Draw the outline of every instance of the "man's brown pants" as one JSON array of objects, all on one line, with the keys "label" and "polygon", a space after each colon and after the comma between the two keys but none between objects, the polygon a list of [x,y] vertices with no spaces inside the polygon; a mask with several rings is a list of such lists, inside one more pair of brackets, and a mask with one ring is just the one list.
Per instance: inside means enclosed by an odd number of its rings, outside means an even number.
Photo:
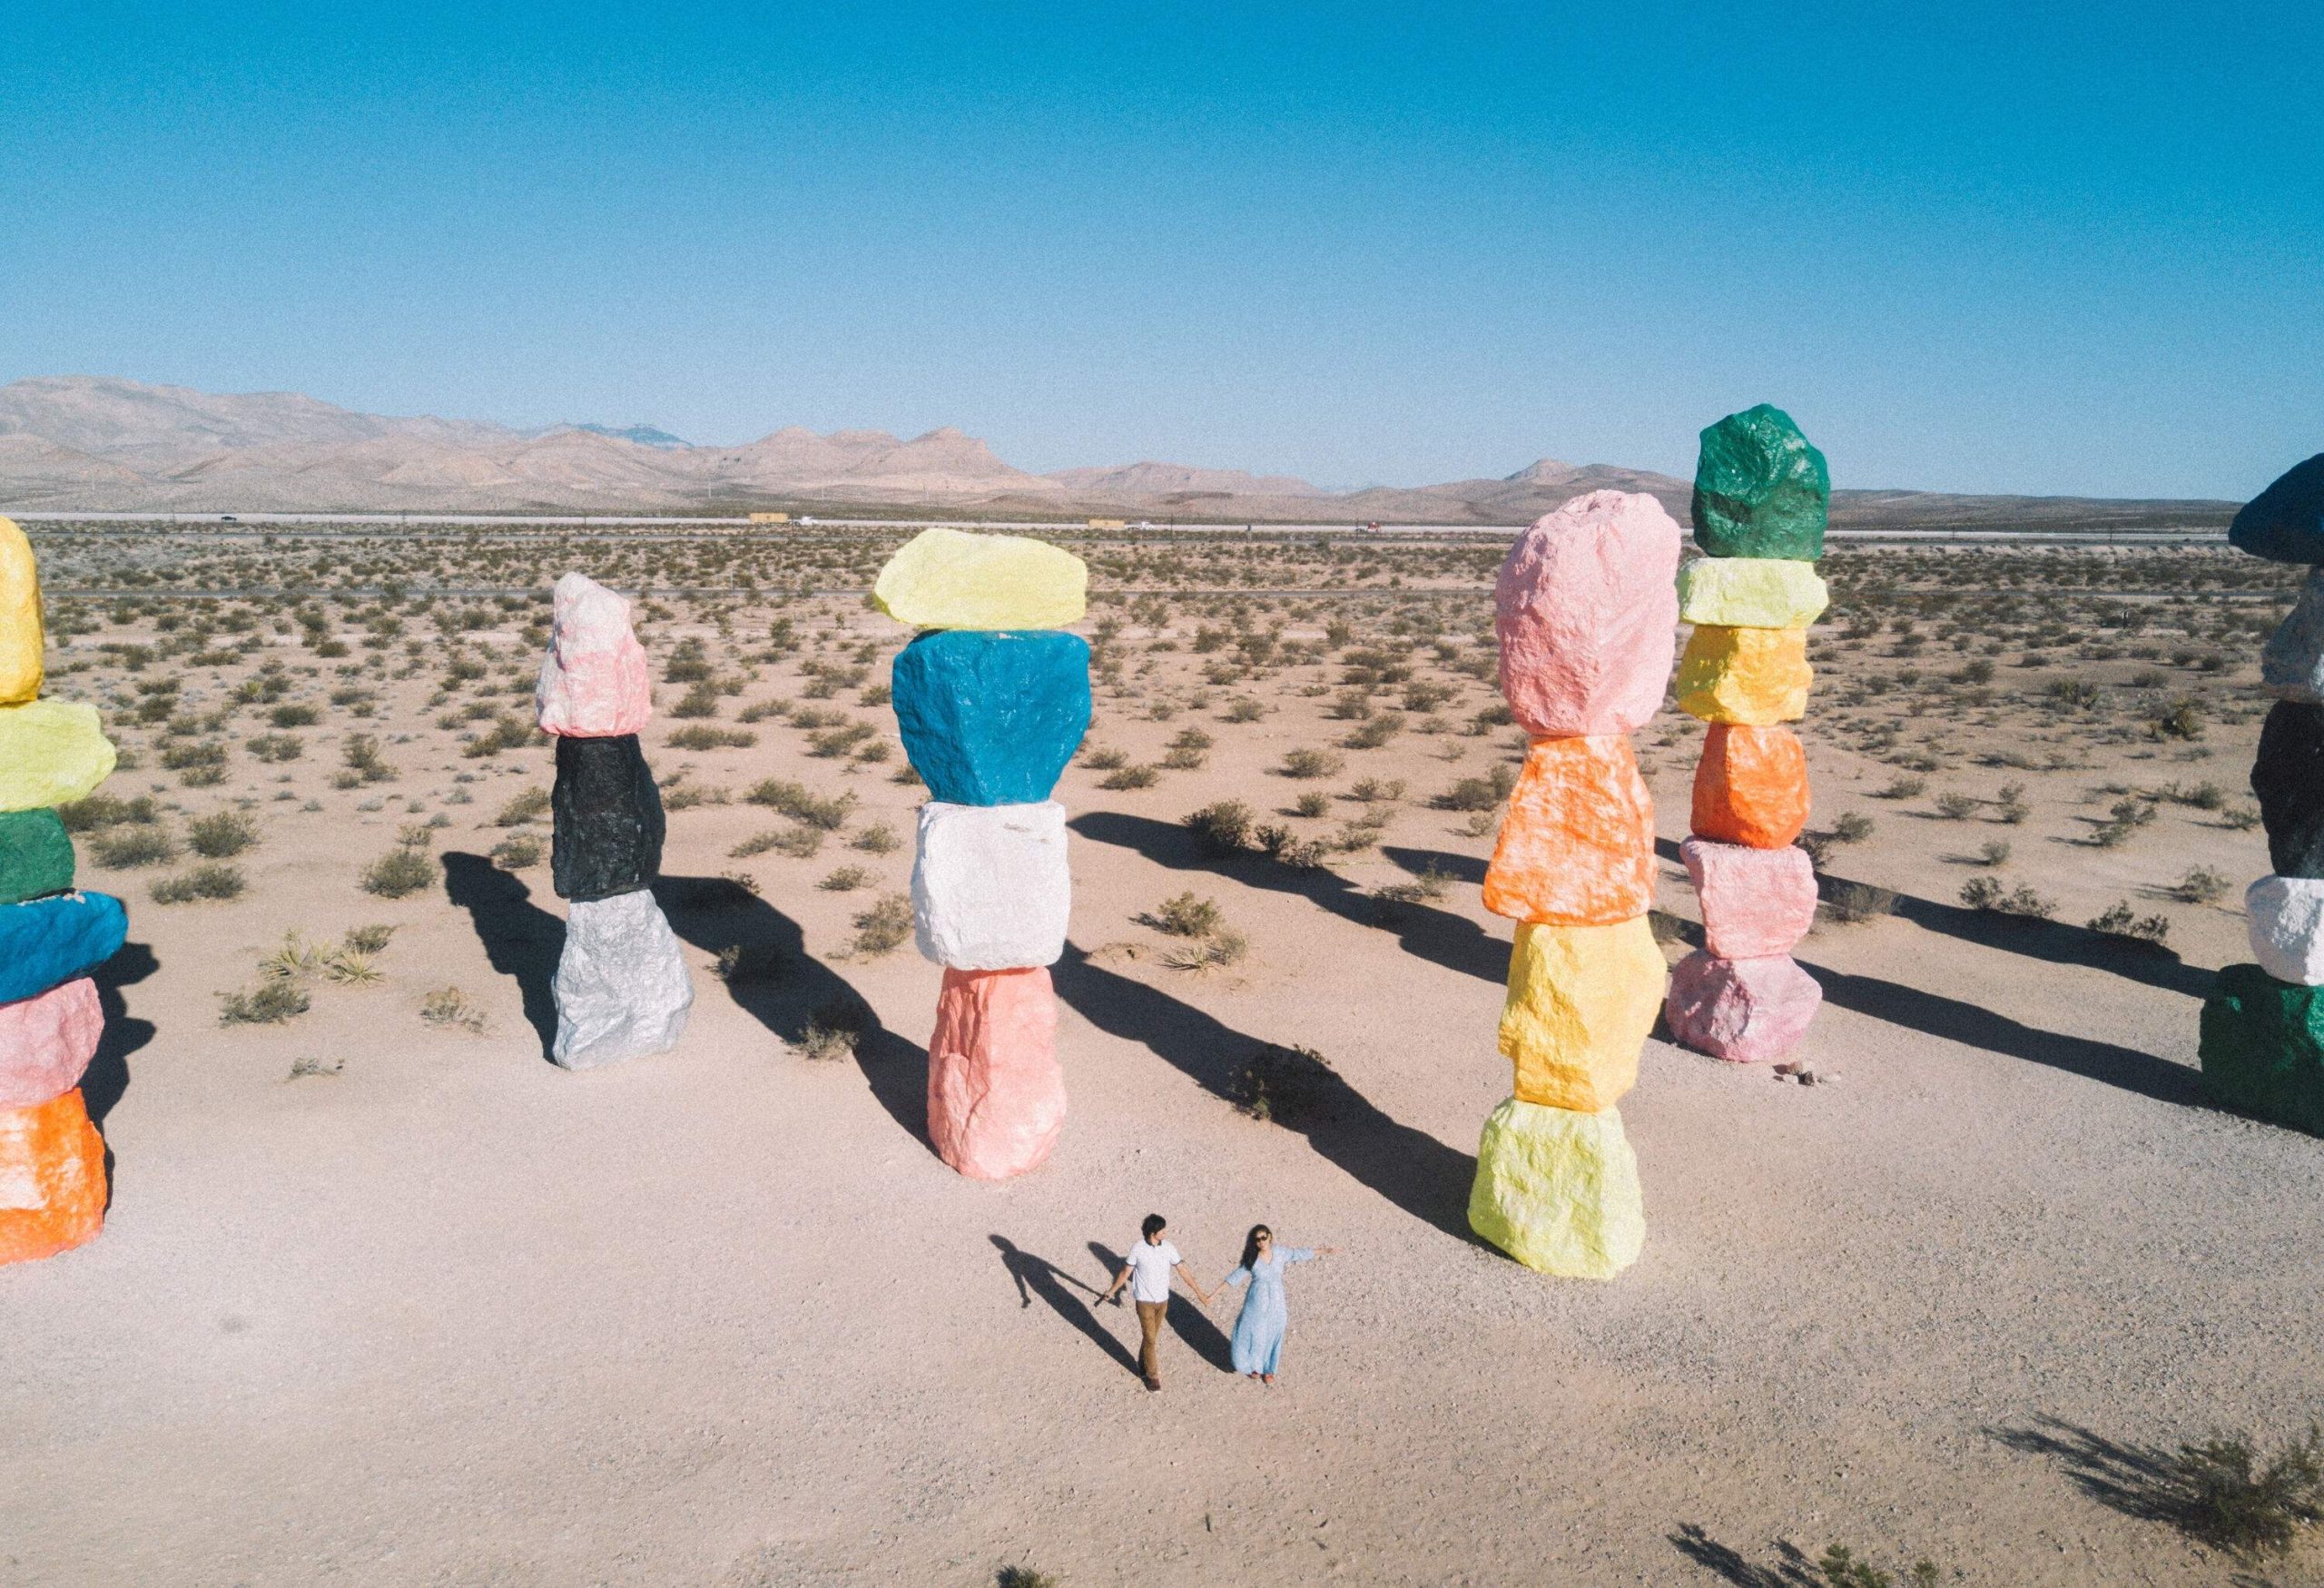
[{"label": "man's brown pants", "polygon": [[1140,1301],[1136,1304],[1141,1329],[1139,1365],[1142,1376],[1150,1384],[1158,1384],[1158,1335],[1167,1313],[1167,1303],[1150,1303]]}]

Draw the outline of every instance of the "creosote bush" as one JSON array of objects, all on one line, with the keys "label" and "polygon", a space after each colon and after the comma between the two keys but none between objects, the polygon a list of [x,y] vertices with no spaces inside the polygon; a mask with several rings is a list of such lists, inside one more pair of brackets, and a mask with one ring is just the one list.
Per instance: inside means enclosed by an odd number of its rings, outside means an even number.
[{"label": "creosote bush", "polygon": [[1193,834],[1197,848],[1206,858],[1227,859],[1245,851],[1251,843],[1256,816],[1250,806],[1240,801],[1229,800],[1212,803],[1188,814],[1182,822]]},{"label": "creosote bush", "polygon": [[1200,937],[1216,930],[1224,923],[1224,913],[1215,901],[1198,897],[1189,890],[1167,899],[1153,911],[1137,918],[1141,923],[1169,935],[1183,937]]},{"label": "creosote bush", "polygon": [[852,919],[857,932],[850,950],[858,958],[872,958],[890,952],[911,938],[914,922],[910,897],[898,893],[885,895]]},{"label": "creosote bush", "polygon": [[224,859],[241,853],[258,842],[258,824],[248,814],[238,811],[222,811],[193,820],[188,827],[188,843],[197,855],[211,859]]},{"label": "creosote bush", "polygon": [[438,876],[438,862],[418,847],[404,843],[367,866],[359,880],[363,891],[386,899],[400,899],[432,886]]},{"label": "creosote bush", "polygon": [[246,888],[246,880],[241,869],[230,864],[213,863],[197,866],[181,875],[156,881],[150,889],[151,897],[158,903],[170,904],[204,901],[222,901],[238,897]]}]

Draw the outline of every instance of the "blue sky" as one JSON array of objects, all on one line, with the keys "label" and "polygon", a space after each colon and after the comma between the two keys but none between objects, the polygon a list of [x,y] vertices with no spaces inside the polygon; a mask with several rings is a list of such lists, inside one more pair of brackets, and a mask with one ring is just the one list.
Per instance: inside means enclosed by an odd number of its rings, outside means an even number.
[{"label": "blue sky", "polygon": [[1151,458],[1292,473],[1341,485],[1506,474],[1543,455],[1690,472],[1699,427],[1759,399],[1789,408],[1850,486],[2243,498],[2324,441],[2324,6],[2162,5],[1310,6],[112,6],[0,7],[0,376],[93,371],[228,390],[290,389],[374,411],[658,423],[696,440],[744,440],[783,424],[917,430],[955,423],[1036,469]]}]

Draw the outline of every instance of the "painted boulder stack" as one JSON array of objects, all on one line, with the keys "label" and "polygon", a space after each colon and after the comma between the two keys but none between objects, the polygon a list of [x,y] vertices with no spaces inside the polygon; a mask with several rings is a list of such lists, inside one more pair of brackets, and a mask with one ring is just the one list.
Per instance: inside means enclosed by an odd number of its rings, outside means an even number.
[{"label": "painted boulder stack", "polygon": [[126,916],[118,899],[75,890],[74,845],[54,807],[85,797],[112,772],[116,757],[93,707],[43,700],[44,640],[37,570],[30,545],[15,522],[0,518],[0,1265],[45,1258],[85,1243],[102,1228],[108,1198],[103,1143],[88,1114],[80,1085],[103,1038],[103,1016],[93,972],[122,947]]},{"label": "painted boulder stack", "polygon": [[1811,805],[1806,754],[1789,724],[1804,715],[1811,679],[1805,638],[1828,599],[1815,563],[1821,556],[1830,487],[1825,460],[1784,411],[1764,404],[1722,419],[1703,431],[1691,511],[1700,556],[1678,571],[1679,617],[1693,626],[1677,673],[1678,705],[1709,726],[1693,787],[1689,836],[1680,851],[1698,896],[1707,942],[1673,970],[1665,1012],[1673,1037],[1690,1049],[1738,1063],[1777,1059],[1799,1043],[1821,1002],[1821,989],[1789,952],[1814,922],[1818,886],[1810,857],[1796,844]]},{"label": "painted boulder stack", "polygon": [[1630,1087],[1662,999],[1666,966],[1648,922],[1655,883],[1654,813],[1628,737],[1659,710],[1670,675],[1678,607],[1673,587],[1681,530],[1651,496],[1607,490],[1578,498],[1534,523],[1513,545],[1496,582],[1501,688],[1531,741],[1483,884],[1486,908],[1518,922],[1499,1034],[1500,1050],[1514,1066],[1512,1094],[1492,1113],[1482,1131],[1468,1214],[1472,1229],[1530,1267],[1565,1277],[1611,1277],[1637,1259],[1645,1228],[1637,1166],[1616,1105]]},{"label": "painted boulder stack", "polygon": [[2220,1104],[2282,1125],[2324,1137],[2324,453],[2292,469],[2240,511],[2230,528],[2230,545],[2270,560],[2309,566],[2309,575],[2291,611],[2264,647],[2261,680],[2278,697],[2264,725],[2250,777],[2267,838],[2271,873],[2246,893],[2249,938],[2255,962],[2224,968],[2201,1014],[2199,1051],[2205,1090]]},{"label": "painted boulder stack", "polygon": [[693,1001],[693,986],[675,936],[650,891],[659,874],[665,824],[659,792],[637,737],[652,711],[645,656],[634,634],[627,600],[578,572],[569,572],[554,587],[552,634],[536,689],[537,725],[557,740],[552,799],[552,885],[569,904],[564,946],[552,985],[559,1019],[551,1057],[567,1070],[581,1070],[667,1050],[680,1040]]},{"label": "painted boulder stack", "polygon": [[1088,645],[1063,626],[1080,619],[1086,606],[1087,570],[1078,557],[1031,538],[929,529],[902,547],[879,574],[873,597],[880,610],[920,631],[893,663],[891,695],[905,751],[931,794],[920,812],[911,888],[917,947],[944,971],[930,1050],[927,1125],[931,1142],[942,1160],[966,1177],[999,1180],[1026,1172],[1047,1159],[1063,1126],[1068,1100],[1055,1049],[1056,1001],[1048,968],[1062,955],[1071,900],[1064,809],[1049,796],[1091,720]]}]

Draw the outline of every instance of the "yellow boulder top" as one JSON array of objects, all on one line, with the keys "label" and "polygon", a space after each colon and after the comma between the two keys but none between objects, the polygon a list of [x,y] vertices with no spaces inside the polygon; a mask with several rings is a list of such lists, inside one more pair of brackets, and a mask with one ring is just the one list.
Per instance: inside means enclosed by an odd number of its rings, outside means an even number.
[{"label": "yellow boulder top", "polygon": [[1645,1226],[1637,1165],[1616,1109],[1590,1114],[1541,1106],[1512,1098],[1502,1102],[1488,1119],[1482,1136],[1468,1214],[1472,1229],[1520,1262],[1541,1272],[1567,1277],[1610,1278],[1633,1263],[1644,1247]]},{"label": "yellow boulder top", "polygon": [[1082,559],[1052,545],[1025,537],[978,534],[931,528],[906,543],[880,571],[873,590],[874,605],[888,616],[921,629],[1059,629],[1081,619],[1086,609],[1087,569]]},{"label": "yellow boulder top", "polygon": [[1693,559],[1680,567],[1677,582],[1682,622],[1781,629],[1805,628],[1821,616],[1828,604],[1827,587],[1812,563],[1783,559],[1724,557]]},{"label": "yellow boulder top", "polygon": [[37,697],[44,677],[44,634],[40,589],[34,557],[27,538],[15,521],[0,517],[0,705],[26,702]]},{"label": "yellow boulder top", "polygon": [[86,797],[112,773],[116,762],[115,748],[102,731],[98,711],[92,705],[47,699],[0,707],[0,814],[67,804]]},{"label": "yellow boulder top", "polygon": [[1800,719],[1805,714],[1812,674],[1806,657],[1806,630],[1701,625],[1695,626],[1679,660],[1674,683],[1679,708],[1706,723],[1766,726]]},{"label": "yellow boulder top", "polygon": [[1593,1113],[1611,1108],[1635,1084],[1640,1055],[1662,1009],[1668,967],[1644,913],[1617,924],[1571,926],[1522,923],[1517,928],[1499,1035],[1500,1051],[1515,1064],[1514,1095],[1524,1102]]}]

